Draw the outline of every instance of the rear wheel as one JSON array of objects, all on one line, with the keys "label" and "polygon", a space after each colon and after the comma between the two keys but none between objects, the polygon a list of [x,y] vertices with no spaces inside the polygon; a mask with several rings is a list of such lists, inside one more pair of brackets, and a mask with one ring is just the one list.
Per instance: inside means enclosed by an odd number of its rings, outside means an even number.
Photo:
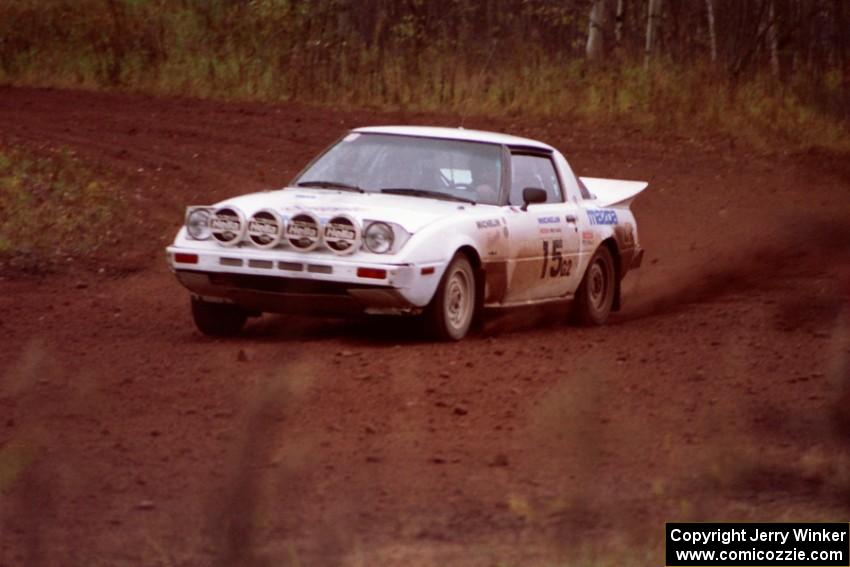
[{"label": "rear wheel", "polygon": [[191,310],[196,327],[205,335],[218,337],[235,336],[241,331],[249,315],[247,311],[235,304],[208,302],[194,296],[191,301]]},{"label": "rear wheel", "polygon": [[613,308],[616,281],[613,258],[607,247],[603,245],[594,254],[586,270],[582,281],[576,293],[573,309],[573,319],[579,324],[587,326],[595,326],[604,324]]},{"label": "rear wheel", "polygon": [[474,271],[468,259],[462,254],[457,254],[450,263],[444,274],[433,299],[425,311],[424,320],[427,332],[432,336],[440,340],[460,340],[466,336],[474,319],[476,303],[476,284]]}]

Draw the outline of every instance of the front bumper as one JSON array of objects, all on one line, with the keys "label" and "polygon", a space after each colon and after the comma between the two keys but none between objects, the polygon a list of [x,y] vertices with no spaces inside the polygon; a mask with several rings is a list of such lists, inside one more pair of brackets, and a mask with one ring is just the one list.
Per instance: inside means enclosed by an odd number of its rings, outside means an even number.
[{"label": "front bumper", "polygon": [[270,253],[253,250],[201,250],[172,246],[166,249],[169,265],[182,285],[205,300],[233,302],[253,311],[326,315],[350,315],[358,313],[417,313],[430,301],[444,267],[441,263],[417,264],[381,264],[331,256],[293,253]]}]

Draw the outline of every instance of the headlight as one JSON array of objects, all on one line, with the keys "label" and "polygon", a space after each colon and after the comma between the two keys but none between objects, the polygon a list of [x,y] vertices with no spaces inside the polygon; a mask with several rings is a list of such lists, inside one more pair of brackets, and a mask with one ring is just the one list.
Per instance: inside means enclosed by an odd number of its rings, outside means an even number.
[{"label": "headlight", "polygon": [[382,254],[389,252],[392,248],[394,241],[394,234],[392,229],[388,224],[381,222],[373,222],[367,226],[364,232],[363,238],[366,248],[373,253]]},{"label": "headlight", "polygon": [[188,211],[185,224],[188,233],[193,239],[200,240],[206,240],[211,236],[211,232],[209,224],[211,213],[209,209],[203,208],[195,208]]}]

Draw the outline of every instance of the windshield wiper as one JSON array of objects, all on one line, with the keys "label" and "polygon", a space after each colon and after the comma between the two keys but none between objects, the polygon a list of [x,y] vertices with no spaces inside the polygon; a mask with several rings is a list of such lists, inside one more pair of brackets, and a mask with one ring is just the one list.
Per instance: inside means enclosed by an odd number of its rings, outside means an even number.
[{"label": "windshield wiper", "polygon": [[364,193],[364,190],[357,186],[345,183],[332,181],[312,180],[310,181],[302,181],[295,184],[299,187],[317,188],[326,189],[333,189],[350,191]]},{"label": "windshield wiper", "polygon": [[477,201],[437,191],[423,189],[409,188],[383,188],[379,191],[383,193],[405,195],[427,197],[444,200],[463,202],[475,205]]}]

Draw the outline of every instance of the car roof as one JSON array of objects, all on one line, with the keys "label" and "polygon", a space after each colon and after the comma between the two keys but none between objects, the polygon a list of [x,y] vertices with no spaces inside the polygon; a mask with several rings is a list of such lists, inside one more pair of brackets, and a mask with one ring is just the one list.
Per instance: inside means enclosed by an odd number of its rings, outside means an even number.
[{"label": "car roof", "polygon": [[522,147],[542,149],[548,151],[554,151],[552,147],[547,144],[534,140],[505,134],[478,130],[469,130],[462,128],[432,127],[423,126],[371,126],[352,129],[352,132],[398,135],[447,139],[491,143]]}]

